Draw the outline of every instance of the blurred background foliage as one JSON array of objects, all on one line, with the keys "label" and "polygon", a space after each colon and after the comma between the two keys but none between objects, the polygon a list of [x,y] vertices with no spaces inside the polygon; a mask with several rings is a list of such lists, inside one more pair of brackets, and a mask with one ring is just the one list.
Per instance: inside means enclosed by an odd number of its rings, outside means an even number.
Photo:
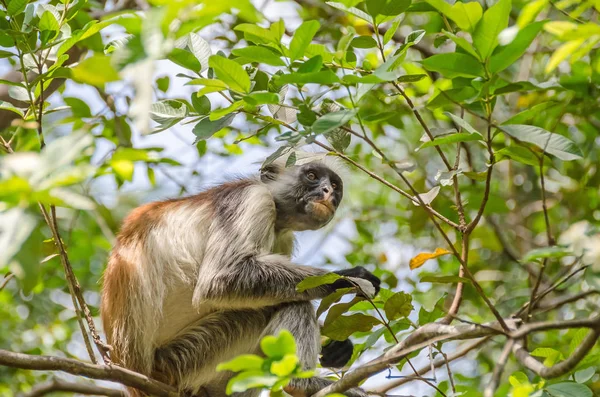
[{"label": "blurred background foliage", "polygon": [[[383,279],[385,288],[375,303],[388,317],[379,319],[365,301],[342,308],[352,315],[329,319],[329,323],[351,318],[343,330],[356,340],[356,366],[395,343],[383,323],[391,326],[399,340],[417,327],[445,316],[454,295],[460,260],[444,254],[411,271],[408,263],[417,253],[449,248],[400,175],[404,175],[425,202],[452,224],[461,224],[455,193],[459,190],[468,223],[482,209],[483,219],[468,237],[468,266],[500,313],[507,318],[528,301],[542,267],[541,291],[580,268],[585,268],[545,297],[533,319],[564,321],[589,317],[599,311],[600,239],[599,105],[600,61],[600,2],[583,0],[487,1],[400,0],[280,1],[121,0],[114,2],[78,0],[0,0],[0,175],[0,348],[18,352],[88,359],[56,242],[42,212],[53,220],[93,315],[97,317],[102,270],[123,216],[138,204],[156,199],[189,194],[236,174],[254,172],[269,154],[316,141],[353,161],[365,169],[348,166],[345,205],[332,226],[311,235],[301,234],[297,262],[339,267],[363,265]],[[510,359],[496,395],[588,396],[600,392],[600,349],[597,345],[575,370],[557,380],[544,381]],[[436,391],[418,380],[396,391],[429,395],[481,395],[502,349],[504,339],[493,339],[460,361],[454,369],[454,387],[438,369]],[[529,339],[529,349],[551,364],[568,357],[586,333],[575,329],[542,332]],[[0,395],[12,396],[57,375],[0,367]],[[494,321],[493,315],[469,283],[457,316],[476,323]],[[460,252],[461,231],[443,222],[442,228]],[[584,292],[584,298],[545,312],[556,300]],[[408,193],[409,198],[368,175],[366,170]],[[366,384],[375,387],[390,381],[380,374]],[[443,346],[448,354],[460,346],[454,341]],[[426,365],[428,355],[423,351],[414,361]],[[340,337],[330,328],[323,333],[330,338]],[[486,190],[489,164],[495,165]],[[401,364],[395,371],[411,372]]]}]

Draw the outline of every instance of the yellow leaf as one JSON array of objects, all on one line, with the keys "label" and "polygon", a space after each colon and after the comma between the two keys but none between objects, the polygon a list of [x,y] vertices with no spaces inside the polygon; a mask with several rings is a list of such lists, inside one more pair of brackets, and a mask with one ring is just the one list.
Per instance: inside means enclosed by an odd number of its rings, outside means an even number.
[{"label": "yellow leaf", "polygon": [[561,62],[567,58],[583,44],[585,40],[581,39],[577,40],[570,41],[562,45],[554,51],[547,64],[545,69],[545,73],[547,74],[554,70]]},{"label": "yellow leaf", "polygon": [[420,253],[410,260],[409,265],[411,270],[421,267],[426,261],[430,259],[434,259],[440,256],[451,253],[447,249],[437,248],[434,253]]}]

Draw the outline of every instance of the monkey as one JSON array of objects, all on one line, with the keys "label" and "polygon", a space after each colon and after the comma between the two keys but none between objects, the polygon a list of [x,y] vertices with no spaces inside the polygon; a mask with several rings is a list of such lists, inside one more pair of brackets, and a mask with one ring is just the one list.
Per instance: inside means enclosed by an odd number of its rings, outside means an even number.
[{"label": "monkey", "polygon": [[[354,286],[346,277],[303,292],[297,292],[296,285],[307,277],[328,274],[325,269],[294,264],[291,260],[295,231],[317,230],[331,221],[343,197],[343,182],[328,157],[315,159],[314,155],[287,167],[286,155],[261,168],[259,175],[227,182],[191,196],[149,203],[134,209],[125,219],[103,276],[101,316],[108,343],[112,348],[111,357],[115,363],[174,386],[187,395],[225,396],[226,383],[234,374],[230,372],[216,372],[216,366],[241,354],[260,354],[259,341],[286,328],[295,337],[300,364],[305,370],[316,369],[320,347],[320,327],[311,301],[323,298],[338,289]],[[352,355],[352,342],[333,341],[322,349],[322,366],[343,367]],[[292,379],[284,390],[295,397],[309,396],[330,384],[330,380],[316,376],[308,379]],[[334,272],[340,275],[362,279],[378,293],[381,281],[361,266]],[[355,387],[345,393],[352,397],[362,397],[366,392]],[[260,390],[253,389],[241,394],[245,397],[256,397]],[[129,389],[132,396],[143,396],[137,389]]]}]

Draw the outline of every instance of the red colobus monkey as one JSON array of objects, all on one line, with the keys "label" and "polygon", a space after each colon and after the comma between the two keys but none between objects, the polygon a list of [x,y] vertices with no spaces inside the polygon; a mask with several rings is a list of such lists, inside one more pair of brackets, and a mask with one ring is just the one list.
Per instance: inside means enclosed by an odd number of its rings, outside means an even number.
[{"label": "red colobus monkey", "polygon": [[[226,183],[193,196],[146,204],[134,210],[125,220],[105,272],[102,295],[101,314],[108,341],[113,348],[112,357],[117,364],[168,383],[188,394],[206,393],[211,397],[225,396],[225,388],[232,372],[215,372],[216,365],[241,354],[260,353],[259,342],[262,337],[287,328],[296,338],[300,362],[305,369],[315,369],[320,349],[320,330],[311,300],[322,298],[339,288],[351,287],[348,281],[342,280],[302,292],[296,292],[296,285],[306,277],[325,274],[327,270],[294,264],[290,259],[293,246],[293,231],[318,230],[331,220],[343,196],[343,182],[324,159],[287,167],[281,158],[262,169],[259,177]],[[323,349],[321,361],[323,366],[342,367],[352,355],[352,342],[331,342]],[[293,379],[285,390],[295,396],[309,396],[331,383],[327,378]],[[366,279],[378,292],[380,280],[363,268],[358,267],[336,272],[342,275]],[[365,392],[357,388],[345,392],[348,396],[361,397]],[[243,396],[257,396],[258,390],[248,390]],[[140,395],[138,391],[131,389],[131,395]]]}]

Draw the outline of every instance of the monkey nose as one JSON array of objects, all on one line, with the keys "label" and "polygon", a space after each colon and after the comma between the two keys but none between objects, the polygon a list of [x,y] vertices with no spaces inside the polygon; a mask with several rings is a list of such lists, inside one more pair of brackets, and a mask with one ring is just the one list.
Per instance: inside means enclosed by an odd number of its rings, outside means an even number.
[{"label": "monkey nose", "polygon": [[333,194],[333,189],[330,185],[326,184],[321,186],[321,188],[324,195],[324,199],[327,200],[329,200]]}]

